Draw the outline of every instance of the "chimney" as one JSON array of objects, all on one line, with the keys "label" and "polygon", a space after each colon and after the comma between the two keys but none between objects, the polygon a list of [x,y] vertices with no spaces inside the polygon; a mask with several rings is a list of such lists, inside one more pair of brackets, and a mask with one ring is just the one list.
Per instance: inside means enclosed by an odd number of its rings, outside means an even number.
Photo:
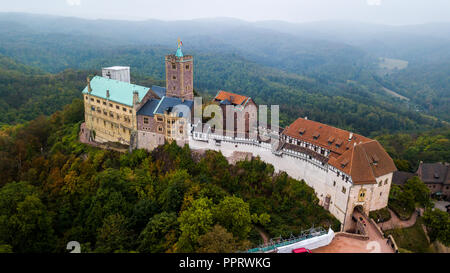
[{"label": "chimney", "polygon": [[109,100],[110,95],[110,91],[108,90],[106,90],[106,96]]},{"label": "chimney", "polygon": [[354,133],[350,132],[348,141],[351,141],[353,137],[353,134]]},{"label": "chimney", "polygon": [[89,77],[87,77],[88,91],[89,94],[90,92],[91,94],[92,90]]},{"label": "chimney", "polygon": [[139,97],[139,93],[136,91],[134,91],[133,94],[133,106],[136,107],[139,103],[140,102]]},{"label": "chimney", "polygon": [[308,120],[308,118],[309,117],[305,116],[305,120]]}]

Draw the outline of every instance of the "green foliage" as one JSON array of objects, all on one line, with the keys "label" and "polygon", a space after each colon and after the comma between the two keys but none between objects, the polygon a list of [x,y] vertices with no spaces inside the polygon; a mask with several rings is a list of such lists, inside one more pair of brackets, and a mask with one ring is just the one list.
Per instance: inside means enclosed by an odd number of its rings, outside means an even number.
[{"label": "green foliage", "polygon": [[438,240],[446,246],[450,246],[450,217],[448,213],[437,209],[433,210],[429,209],[424,212],[423,221],[427,228],[430,239],[433,243],[436,240]]},{"label": "green foliage", "polygon": [[410,191],[402,190],[402,188],[396,185],[391,185],[391,189],[390,192],[388,205],[391,210],[394,211],[401,220],[408,220],[411,216],[414,211],[415,207],[414,194]]},{"label": "green foliage", "polygon": [[428,241],[425,233],[422,227],[423,219],[419,217],[416,222],[412,227],[406,228],[401,228],[403,229],[398,228],[386,231],[385,232],[386,236],[391,235],[393,236],[399,249],[403,249],[407,252],[420,253],[428,253],[433,252]]},{"label": "green foliage", "polygon": [[371,218],[377,223],[380,223],[388,221],[391,219],[391,215],[387,207],[382,209],[374,211],[370,211],[369,216]]},{"label": "green foliage", "polygon": [[402,187],[396,185],[392,185],[389,197],[389,207],[398,215],[400,219],[405,220],[409,219],[417,206],[424,208],[431,207],[433,206],[430,196],[430,191],[426,185],[421,181],[419,177],[415,176],[407,181]]},{"label": "green foliage", "polygon": [[138,251],[144,253],[161,253],[166,252],[172,247],[175,242],[174,239],[176,238],[178,225],[177,218],[176,214],[172,212],[170,213],[164,212],[154,216],[149,220],[147,225],[144,230],[140,234],[138,239],[139,243]]},{"label": "green foliage", "polygon": [[206,198],[202,198],[194,201],[189,209],[182,212],[178,220],[180,224],[180,228],[181,234],[179,239],[177,243],[177,251],[184,252],[193,252],[195,249],[198,242],[198,237],[203,234],[207,232],[212,228],[213,222],[213,213],[211,209],[212,203],[210,199]]},{"label": "green foliage", "polygon": [[131,243],[131,239],[130,232],[127,227],[128,223],[127,219],[123,216],[119,214],[112,214],[105,218],[103,222],[103,225],[98,231],[96,248],[96,252],[104,253],[123,252],[127,249],[130,249],[129,246]]},{"label": "green foliage", "polygon": [[250,233],[252,220],[251,218],[249,204],[244,202],[242,199],[234,196],[230,197],[226,197],[217,205],[213,211],[215,219],[217,219],[217,222],[228,230],[236,237],[243,239],[247,238],[249,231]]},{"label": "green foliage", "polygon": [[212,230],[201,236],[198,238],[199,246],[197,252],[202,253],[232,253],[237,251],[238,249],[237,245],[232,233],[227,232],[225,228],[217,224],[212,228]]},{"label": "green foliage", "polygon": [[[125,154],[90,147],[78,142],[78,136],[81,116],[77,115],[80,101],[75,100],[70,105],[48,117],[40,117],[25,124],[7,127],[0,131],[0,142],[9,144],[1,147],[0,169],[5,170],[0,175],[4,184],[0,189],[0,245],[10,245],[13,252],[68,252],[65,248],[68,241],[79,241],[83,247],[82,252],[208,252],[244,250],[250,247],[248,239],[256,243],[258,234],[251,231],[255,225],[263,226],[271,236],[294,234],[313,225],[339,229],[339,222],[319,205],[313,190],[302,181],[298,181],[283,174],[274,175],[274,167],[258,159],[240,162],[236,165],[229,165],[225,157],[220,153],[208,151],[203,155],[194,154],[187,146],[181,148],[174,144],[167,144],[159,147],[150,154],[142,149]],[[208,243],[216,238],[219,242],[214,247]],[[224,249],[224,242],[235,242]]]},{"label": "green foliage", "polygon": [[447,128],[438,129],[419,133],[420,134],[407,134],[403,133],[395,134],[389,134],[377,136],[376,138],[383,146],[393,159],[398,169],[404,171],[415,172],[421,160],[426,163],[445,162],[450,162],[450,130],[447,126]]}]

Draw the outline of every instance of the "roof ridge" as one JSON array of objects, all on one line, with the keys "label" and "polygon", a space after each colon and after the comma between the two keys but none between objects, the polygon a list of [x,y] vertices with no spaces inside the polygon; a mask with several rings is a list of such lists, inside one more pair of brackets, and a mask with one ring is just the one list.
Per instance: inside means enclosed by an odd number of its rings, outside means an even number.
[{"label": "roof ridge", "polygon": [[155,114],[159,107],[161,103],[166,96],[163,96],[158,103],[157,107],[156,105],[154,112],[153,110],[153,114]]},{"label": "roof ridge", "polygon": [[[376,183],[376,176],[374,172],[373,167],[370,163],[366,150],[363,145],[359,144],[355,145],[357,146],[361,145],[361,149],[363,150],[365,158],[366,158],[367,162],[369,165],[371,172],[372,175],[375,180]],[[364,144],[363,142],[362,144]]]}]

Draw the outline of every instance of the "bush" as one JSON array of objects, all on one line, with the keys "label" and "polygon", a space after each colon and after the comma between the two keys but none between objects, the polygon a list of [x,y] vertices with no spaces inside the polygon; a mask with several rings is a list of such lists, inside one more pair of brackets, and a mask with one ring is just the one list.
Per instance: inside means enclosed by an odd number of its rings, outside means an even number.
[{"label": "bush", "polygon": [[382,208],[382,209],[374,211],[372,211],[369,213],[369,217],[373,219],[376,223],[380,223],[388,221],[391,219],[391,215],[388,209],[389,208]]}]

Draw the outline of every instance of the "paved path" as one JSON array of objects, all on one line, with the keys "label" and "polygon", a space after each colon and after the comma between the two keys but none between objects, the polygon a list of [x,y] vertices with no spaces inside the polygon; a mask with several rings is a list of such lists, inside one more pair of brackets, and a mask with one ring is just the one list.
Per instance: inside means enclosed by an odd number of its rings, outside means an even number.
[{"label": "paved path", "polygon": [[366,229],[368,233],[369,239],[365,240],[337,235],[329,245],[311,251],[314,253],[394,253],[393,249],[387,244],[387,239],[381,236],[374,225],[369,222],[368,219],[365,219],[366,225]]},{"label": "paved path", "polygon": [[389,209],[390,215],[391,213],[391,218],[390,220],[383,223],[378,224],[380,228],[384,231],[386,230],[390,230],[396,228],[405,228],[413,226],[416,222],[418,214],[415,210],[409,220],[404,221],[399,218],[393,211]]},{"label": "paved path", "polygon": [[446,201],[434,201],[435,207],[436,208],[445,212],[447,212],[446,206],[450,205],[450,202]]}]

